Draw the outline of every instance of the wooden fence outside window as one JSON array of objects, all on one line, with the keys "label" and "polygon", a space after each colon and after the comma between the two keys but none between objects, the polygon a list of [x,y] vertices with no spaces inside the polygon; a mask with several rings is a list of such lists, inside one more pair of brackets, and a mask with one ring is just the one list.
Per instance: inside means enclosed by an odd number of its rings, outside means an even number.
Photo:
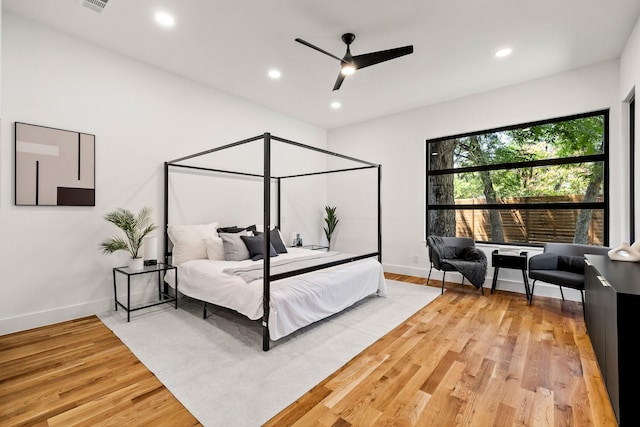
[{"label": "wooden fence outside window", "polygon": [[[584,196],[547,196],[540,197],[501,198],[500,203],[505,203],[505,209],[500,211],[500,215],[505,243],[539,243],[550,242],[569,243],[573,242],[576,222],[581,209],[509,209],[508,204],[527,203],[532,205],[544,203],[573,203],[582,202]],[[488,210],[457,210],[456,215],[456,226],[457,236],[471,237],[478,241],[492,241]],[[604,239],[604,211],[596,208],[592,213],[592,218],[589,228],[587,244],[596,245],[603,245]],[[485,204],[485,199],[458,199],[455,204],[469,204],[480,205]],[[599,197],[596,201],[601,202],[603,197]]]}]

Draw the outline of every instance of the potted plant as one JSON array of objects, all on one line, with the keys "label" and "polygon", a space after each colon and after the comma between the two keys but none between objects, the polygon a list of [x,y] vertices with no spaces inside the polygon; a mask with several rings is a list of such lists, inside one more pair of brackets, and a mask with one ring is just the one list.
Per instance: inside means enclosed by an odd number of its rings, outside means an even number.
[{"label": "potted plant", "polygon": [[125,237],[119,236],[114,236],[107,239],[100,243],[100,248],[104,254],[110,254],[120,250],[130,253],[129,268],[132,270],[141,270],[143,267],[143,258],[139,252],[143,242],[144,237],[157,227],[152,223],[150,215],[151,211],[149,207],[144,207],[136,214],[126,209],[118,208],[104,216],[106,220],[114,224],[124,232]]},{"label": "potted plant", "polygon": [[336,211],[337,207],[325,206],[326,217],[324,219],[326,226],[325,225],[324,230],[328,243],[329,249],[331,249],[331,241],[332,235],[339,221],[336,215]]}]

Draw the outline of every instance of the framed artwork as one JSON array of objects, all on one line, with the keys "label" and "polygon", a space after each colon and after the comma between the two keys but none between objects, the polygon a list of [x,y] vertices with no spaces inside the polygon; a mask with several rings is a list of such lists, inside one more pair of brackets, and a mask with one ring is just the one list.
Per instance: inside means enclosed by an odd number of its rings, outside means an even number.
[{"label": "framed artwork", "polygon": [[95,135],[17,122],[16,121],[14,134],[15,138],[15,204],[30,206],[95,206]]}]

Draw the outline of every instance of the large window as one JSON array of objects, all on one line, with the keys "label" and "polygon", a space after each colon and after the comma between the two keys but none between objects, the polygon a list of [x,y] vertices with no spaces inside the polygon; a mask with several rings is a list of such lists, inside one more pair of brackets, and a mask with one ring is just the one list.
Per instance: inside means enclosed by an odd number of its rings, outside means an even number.
[{"label": "large window", "polygon": [[608,246],[608,110],[596,112],[435,139],[426,141],[427,166],[426,225],[427,235],[470,237],[479,242],[522,244],[540,244],[544,242],[569,242]]}]

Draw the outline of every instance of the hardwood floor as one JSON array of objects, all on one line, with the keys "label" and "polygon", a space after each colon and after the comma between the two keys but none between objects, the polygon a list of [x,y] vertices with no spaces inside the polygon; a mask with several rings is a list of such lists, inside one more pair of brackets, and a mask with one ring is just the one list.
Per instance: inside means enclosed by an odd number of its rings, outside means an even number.
[{"label": "hardwood floor", "polygon": [[84,318],[18,333],[0,336],[0,426],[104,426],[108,425],[131,426],[151,425],[156,426],[200,426],[198,422],[112,332],[95,316]]},{"label": "hardwood floor", "polygon": [[[269,421],[264,426],[542,426],[617,426],[584,325],[581,303],[537,297],[532,307],[528,305],[524,295],[500,292],[483,296],[470,286],[447,284],[445,293],[367,349]],[[387,274],[386,278],[424,284],[424,279]]]},{"label": "hardwood floor", "polygon": [[[449,283],[446,292],[267,422],[266,426],[496,426],[616,426],[615,420],[584,325],[580,303],[537,297],[532,307],[528,305],[523,295],[504,292],[483,296],[472,287]],[[96,316],[0,337],[0,426],[77,426],[115,425],[192,426],[200,424]],[[386,274],[387,278],[425,285],[422,278]]]}]

